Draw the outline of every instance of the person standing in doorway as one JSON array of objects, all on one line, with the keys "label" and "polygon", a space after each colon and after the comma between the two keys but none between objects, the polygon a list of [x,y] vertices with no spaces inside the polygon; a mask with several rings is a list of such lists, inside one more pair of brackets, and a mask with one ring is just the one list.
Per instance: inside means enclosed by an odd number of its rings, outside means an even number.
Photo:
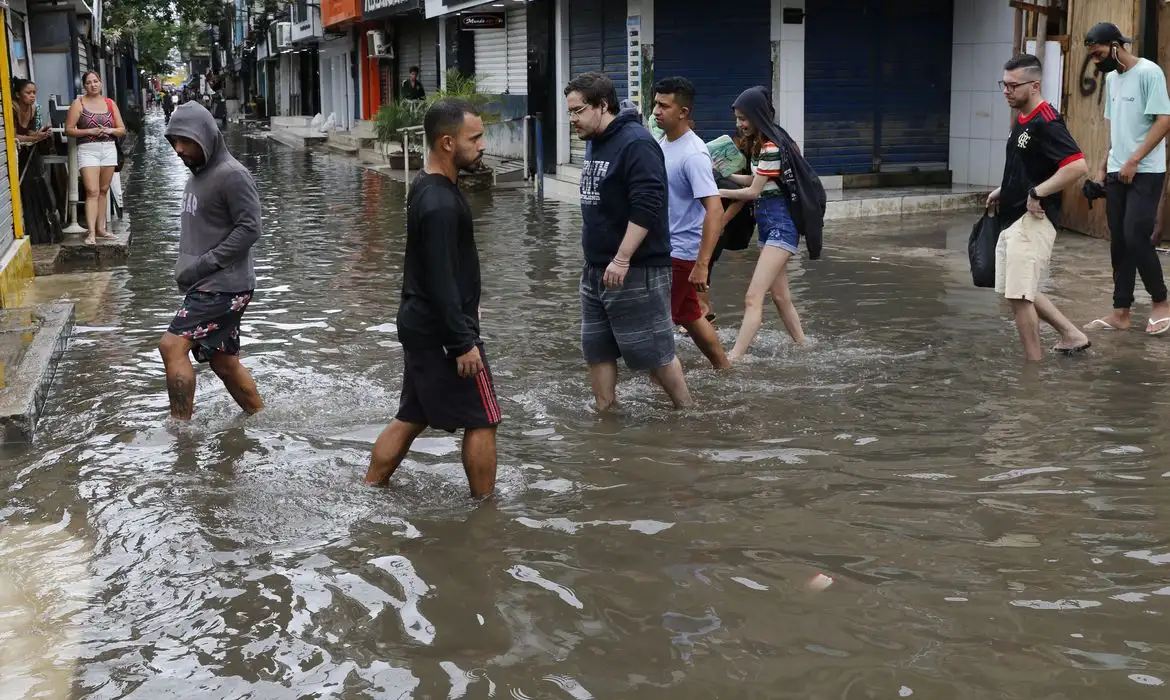
[{"label": "person standing in doorway", "polygon": [[252,378],[239,360],[241,319],[253,297],[256,280],[251,249],[262,233],[261,207],[255,182],[248,170],[231,155],[211,114],[197,103],[187,103],[177,108],[164,134],[179,157],[192,172],[184,189],[178,259],[175,269],[175,281],[185,296],[159,346],[166,372],[172,419],[190,420],[194,409],[195,372],[188,355],[192,354],[199,363],[208,363],[240,407],[249,415],[259,412],[264,405]]},{"label": "person standing in doorway", "polygon": [[621,357],[632,371],[649,371],[656,382],[663,387],[677,408],[693,405],[675,349],[674,332],[671,316],[671,243],[667,212],[667,177],[663,153],[635,112],[619,112],[619,101],[611,79],[602,73],[590,72],[571,80],[564,89],[571,123],[587,147],[580,180],[583,246],[585,262],[580,285],[582,352],[588,367],[597,410],[604,412],[616,403],[617,361]]},{"label": "person standing in doorway", "polygon": [[1159,203],[1162,197],[1167,167],[1165,138],[1170,131],[1170,102],[1164,73],[1156,63],[1134,55],[1125,47],[1131,43],[1113,23],[1099,23],[1086,34],[1085,44],[1099,71],[1105,74],[1105,117],[1110,123],[1110,146],[1096,173],[1096,180],[1106,187],[1106,208],[1111,237],[1111,258],[1114,280],[1113,313],[1088,323],[1089,330],[1128,330],[1131,326],[1131,311],[1137,275],[1152,298],[1152,306],[1146,330],[1149,335],[1162,335],[1170,330],[1170,305],[1161,265],[1153,238]]},{"label": "person standing in doorway", "polygon": [[667,175],[669,224],[672,250],[671,310],[673,323],[682,326],[716,369],[731,367],[715,329],[705,315],[698,294],[708,290],[708,268],[721,232],[723,207],[715,181],[711,156],[705,143],[691,128],[690,114],[694,103],[694,85],[686,78],[672,77],[658,82],[654,87],[654,117],[664,136],[657,141],[664,155]]},{"label": "person standing in doorway", "polygon": [[1041,93],[1042,63],[1036,56],[1024,54],[1007,61],[1000,85],[1006,100],[1020,114],[1008,139],[1002,185],[988,196],[988,208],[998,207],[997,223],[1001,234],[997,251],[997,279],[1003,282],[998,290],[1009,300],[1028,362],[1039,362],[1043,357],[1039,323],[1042,319],[1060,333],[1062,339],[1052,350],[1064,354],[1074,354],[1088,349],[1091,345],[1087,337],[1063,315],[1040,289],[1049,266],[1054,238],[1038,235],[1016,235],[1016,229],[1005,230],[1025,216],[1048,219],[1054,232],[1060,221],[1062,192],[1068,187],[1082,182],[1089,172],[1084,155],[1068,131],[1063,118],[1043,98]]},{"label": "person standing in doorway", "polygon": [[485,146],[483,121],[475,107],[463,99],[444,99],[429,107],[423,121],[428,150],[426,167],[411,187],[407,207],[407,235],[401,303],[397,318],[399,339],[404,349],[404,374],[398,414],[375,442],[365,484],[384,487],[407,454],[413,442],[428,427],[452,432],[465,430],[461,456],[473,499],[488,498],[494,491],[497,467],[496,432],[502,416],[480,334],[480,267],[470,208],[457,183],[460,169],[473,169],[481,160]]},{"label": "person standing in doorway", "polygon": [[116,237],[106,230],[109,188],[118,164],[116,138],[125,136],[126,130],[117,105],[102,94],[103,88],[99,73],[87,70],[82,77],[84,93],[73,102],[67,115],[65,129],[67,135],[77,139],[77,158],[86,197],[87,245],[94,245],[97,238],[112,239]]},{"label": "person standing in doorway", "polygon": [[412,66],[409,70],[409,77],[402,82],[400,91],[402,100],[421,100],[425,99],[425,90],[420,80],[420,70],[418,66]]}]

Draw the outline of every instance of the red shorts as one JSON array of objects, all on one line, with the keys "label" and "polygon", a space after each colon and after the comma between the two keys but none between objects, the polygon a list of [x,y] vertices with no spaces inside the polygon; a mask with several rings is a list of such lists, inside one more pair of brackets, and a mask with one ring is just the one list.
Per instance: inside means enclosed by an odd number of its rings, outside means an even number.
[{"label": "red shorts", "polygon": [[695,265],[695,261],[688,261],[672,258],[672,274],[671,297],[672,320],[677,326],[695,322],[703,316],[697,292],[693,284],[689,281],[689,277]]}]

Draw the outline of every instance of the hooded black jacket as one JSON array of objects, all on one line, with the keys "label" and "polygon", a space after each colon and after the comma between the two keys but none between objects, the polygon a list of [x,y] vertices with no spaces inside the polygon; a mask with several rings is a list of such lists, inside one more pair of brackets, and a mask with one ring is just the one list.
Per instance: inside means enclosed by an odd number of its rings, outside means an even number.
[{"label": "hooded black jacket", "polygon": [[785,130],[775,123],[775,114],[770,92],[766,87],[759,86],[743,91],[734,104],[760,132],[764,138],[776,144],[780,150],[784,166],[778,183],[787,196],[790,213],[800,235],[804,238],[810,259],[818,260],[822,252],[824,219],[827,203],[825,190],[816,173],[801,153],[795,142]]}]

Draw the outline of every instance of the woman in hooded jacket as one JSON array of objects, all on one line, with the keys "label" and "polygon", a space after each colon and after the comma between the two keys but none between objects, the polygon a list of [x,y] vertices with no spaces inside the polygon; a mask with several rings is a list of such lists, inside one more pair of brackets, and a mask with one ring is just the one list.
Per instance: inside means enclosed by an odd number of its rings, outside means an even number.
[{"label": "woman in hooded jacket", "polygon": [[774,112],[763,88],[752,88],[741,94],[734,105],[737,128],[748,145],[752,175],[731,175],[730,180],[743,187],[736,189],[720,189],[720,196],[729,200],[754,202],[760,253],[745,299],[745,313],[735,346],[728,356],[732,362],[743,359],[763,324],[763,307],[765,294],[769,291],[785,327],[795,343],[803,344],[805,339],[799,314],[792,301],[787,273],[787,265],[792,256],[797,254],[800,234],[790,209],[790,203],[795,201],[791,178],[790,154],[797,146],[784,130],[773,122]]}]

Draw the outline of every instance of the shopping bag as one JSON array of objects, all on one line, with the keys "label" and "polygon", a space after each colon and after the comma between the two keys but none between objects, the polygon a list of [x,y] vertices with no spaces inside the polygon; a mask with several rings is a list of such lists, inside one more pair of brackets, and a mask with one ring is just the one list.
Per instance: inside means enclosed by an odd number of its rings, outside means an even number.
[{"label": "shopping bag", "polygon": [[984,213],[980,220],[973,226],[968,245],[968,251],[973,283],[975,287],[990,288],[995,287],[995,270],[996,246],[998,242],[999,232],[997,221],[988,208]]}]

